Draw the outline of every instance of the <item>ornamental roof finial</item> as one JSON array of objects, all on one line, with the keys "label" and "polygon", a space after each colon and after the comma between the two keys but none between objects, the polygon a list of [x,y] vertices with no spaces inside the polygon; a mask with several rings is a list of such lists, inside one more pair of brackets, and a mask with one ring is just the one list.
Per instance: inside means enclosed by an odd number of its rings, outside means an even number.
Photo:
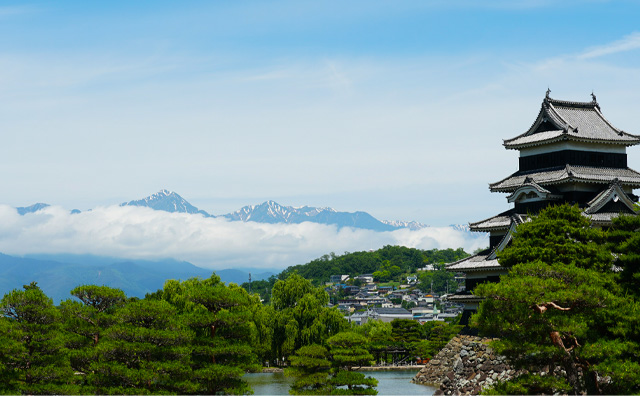
[{"label": "ornamental roof finial", "polygon": [[551,91],[549,87],[548,88],[546,92],[546,99],[549,99],[549,96]]},{"label": "ornamental roof finial", "polygon": [[596,96],[593,91],[593,89],[591,94],[592,98],[592,102],[596,103],[597,102],[596,97]]}]

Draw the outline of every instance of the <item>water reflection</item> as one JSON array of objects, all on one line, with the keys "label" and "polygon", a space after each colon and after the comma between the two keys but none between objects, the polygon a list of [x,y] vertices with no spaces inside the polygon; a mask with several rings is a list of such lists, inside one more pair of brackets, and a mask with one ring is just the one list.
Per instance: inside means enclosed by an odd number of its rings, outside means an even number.
[{"label": "water reflection", "polygon": [[[375,377],[379,382],[377,387],[378,395],[431,395],[435,392],[435,388],[422,385],[413,384],[409,382],[417,373],[410,370],[402,370],[400,371],[386,371],[364,372],[365,375]],[[285,376],[281,373],[252,373],[244,376],[244,379],[248,381],[253,390],[255,395],[288,395],[290,385],[293,379]]]}]

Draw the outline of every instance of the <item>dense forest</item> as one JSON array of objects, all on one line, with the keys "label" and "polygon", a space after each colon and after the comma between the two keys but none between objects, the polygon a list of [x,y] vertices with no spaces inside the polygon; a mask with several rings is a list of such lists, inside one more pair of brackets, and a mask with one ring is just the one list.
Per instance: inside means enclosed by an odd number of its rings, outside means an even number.
[{"label": "dense forest", "polygon": [[[388,323],[374,322],[353,330],[338,309],[328,307],[329,295],[295,272],[283,280],[274,282],[271,304],[261,304],[259,297],[234,284],[226,285],[214,274],[208,279],[168,280],[163,288],[141,299],[128,297],[120,290],[104,286],[84,285],[71,290],[71,298],[56,307],[34,282],[5,295],[0,302],[0,391],[5,394],[243,394],[251,391],[241,377],[247,372],[258,370],[265,366],[286,365],[292,368],[290,375],[296,376],[300,392],[316,388],[305,385],[305,353],[320,350],[330,364],[326,367],[327,381],[321,385],[322,392],[375,393],[375,383],[352,372],[350,363],[370,366],[385,348],[404,347],[412,354],[419,353],[426,358],[431,356],[459,330],[454,324],[442,323],[422,327],[410,320]],[[358,356],[348,355],[358,350]]]}]

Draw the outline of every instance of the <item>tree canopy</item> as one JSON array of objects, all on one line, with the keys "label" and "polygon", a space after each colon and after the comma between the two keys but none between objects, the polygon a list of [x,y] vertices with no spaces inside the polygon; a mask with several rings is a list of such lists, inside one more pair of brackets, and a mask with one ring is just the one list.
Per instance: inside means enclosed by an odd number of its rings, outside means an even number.
[{"label": "tree canopy", "polygon": [[1,383],[0,388],[4,393],[43,394],[72,394],[78,392],[78,388],[73,385],[73,372],[68,357],[68,350],[65,346],[65,335],[62,331],[60,313],[54,306],[52,300],[43,293],[36,283],[23,286],[23,290],[15,290],[5,295],[0,302],[0,311],[4,315],[0,319],[0,375]]},{"label": "tree canopy", "polygon": [[453,262],[469,256],[462,248],[454,249],[442,249],[422,250],[400,246],[385,246],[377,251],[346,253],[342,255],[337,255],[333,253],[323,256],[306,264],[293,266],[288,268],[277,276],[281,279],[286,279],[290,274],[295,272],[307,279],[312,279],[318,284],[329,281],[331,275],[347,274],[352,275],[358,275],[368,273],[380,272],[381,279],[391,279],[401,273],[414,272],[428,264]]},{"label": "tree canopy", "polygon": [[458,285],[455,279],[455,275],[451,272],[446,270],[443,264],[434,264],[434,270],[421,272],[418,278],[420,281],[417,286],[422,292],[431,292],[440,294],[444,294],[448,292],[455,292]]},{"label": "tree canopy", "polygon": [[[375,380],[354,372],[353,367],[370,364],[373,360],[372,351],[381,351],[387,346],[409,345],[413,350],[427,335],[416,322],[391,324],[373,321],[357,329],[350,329],[347,321],[336,307],[329,308],[329,295],[322,287],[293,270],[287,270],[278,276],[254,285],[263,298],[269,296],[269,304],[262,304],[261,298],[234,284],[225,285],[215,273],[207,279],[167,280],[162,289],[141,298],[128,298],[122,290],[98,285],[81,285],[70,291],[71,297],[56,307],[35,283],[6,294],[0,304],[0,393],[59,394],[246,394],[252,391],[242,378],[246,372],[258,370],[260,366],[289,364],[296,376],[304,376],[310,361],[315,360],[321,373],[298,383],[297,392],[329,392],[339,394],[375,394]],[[323,267],[315,264],[331,261],[339,266],[321,270],[323,277],[336,273],[370,272],[370,268],[380,268],[394,277],[402,277],[401,271],[412,271],[432,260],[451,261],[465,254],[462,250],[430,251],[388,246],[378,251],[329,256],[303,268],[307,271]]]},{"label": "tree canopy", "polygon": [[335,308],[327,308],[329,299],[328,295],[322,288],[314,287],[311,282],[294,272],[287,279],[277,281],[273,288],[272,306],[273,310],[273,346],[272,353],[275,358],[286,358],[301,347],[316,344],[321,344],[329,337],[347,328],[348,324],[341,313]]},{"label": "tree canopy", "polygon": [[246,371],[257,368],[257,357],[251,347],[259,342],[259,335],[253,319],[254,310],[261,305],[257,298],[248,294],[245,290],[233,284],[226,286],[216,274],[207,279],[194,278],[181,282],[174,280],[166,281],[162,294],[162,299],[172,304],[182,316],[193,334],[189,363],[191,371],[191,380],[194,384],[195,393],[213,394],[222,392],[226,394],[241,394],[249,390],[248,385],[241,379]]},{"label": "tree canopy", "polygon": [[349,331],[343,331],[327,339],[327,347],[316,344],[301,347],[291,357],[291,366],[285,370],[286,375],[295,377],[289,393],[296,394],[375,395],[377,382],[374,378],[366,376],[353,370],[354,366],[367,366],[372,363],[373,357],[366,348],[368,339],[360,334]]},{"label": "tree canopy", "polygon": [[640,390],[639,338],[640,307],[636,299],[621,287],[611,251],[606,245],[608,233],[600,228],[593,228],[577,206],[562,205],[545,209],[536,217],[518,227],[511,243],[499,256],[500,263],[510,267],[509,273],[501,278],[499,283],[486,283],[478,286],[473,293],[485,298],[473,320],[483,333],[501,338],[493,344],[498,352],[506,355],[517,367],[531,370],[549,365],[552,375],[543,379],[526,376],[517,378],[507,385],[498,388],[498,392],[543,393],[562,391],[597,393],[634,393]]},{"label": "tree canopy", "polygon": [[67,300],[58,307],[33,283],[5,295],[0,304],[0,393],[24,394],[243,394],[252,391],[242,379],[246,371],[258,369],[258,354],[271,349],[269,317],[259,299],[236,285],[225,285],[214,275],[207,279],[169,280],[163,289],[142,299],[127,299],[122,291],[104,286],[82,285],[70,292],[77,300]]}]

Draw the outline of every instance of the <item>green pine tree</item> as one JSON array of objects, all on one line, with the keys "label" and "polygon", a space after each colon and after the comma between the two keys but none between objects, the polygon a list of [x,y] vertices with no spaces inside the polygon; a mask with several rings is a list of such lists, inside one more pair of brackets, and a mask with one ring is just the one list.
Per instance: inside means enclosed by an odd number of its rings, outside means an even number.
[{"label": "green pine tree", "polygon": [[74,384],[74,374],[69,361],[68,352],[65,346],[65,334],[62,330],[60,314],[51,301],[34,282],[29,285],[25,285],[23,290],[14,290],[4,296],[0,302],[0,311],[4,315],[0,320],[0,377],[2,381],[0,389],[3,393],[42,394],[70,394],[77,393],[78,389]]},{"label": "green pine tree", "polygon": [[289,392],[291,394],[323,395],[330,394],[333,389],[329,379],[331,364],[328,359],[328,352],[326,348],[317,344],[301,347],[296,353],[290,356],[291,365],[285,369],[285,375],[295,377]]},{"label": "green pine tree", "polygon": [[618,273],[618,281],[628,292],[634,294],[638,299],[640,295],[640,216],[620,216],[614,220],[612,228],[608,234],[608,247],[615,255],[616,259],[615,264],[620,270]]},{"label": "green pine tree", "polygon": [[552,373],[558,368],[565,372],[564,376],[552,375],[544,378],[528,375],[497,387],[497,392],[540,393],[566,392],[579,393],[632,393],[640,391],[639,338],[640,306],[632,296],[626,294],[617,282],[617,275],[613,268],[613,255],[604,245],[606,232],[591,227],[579,208],[565,205],[546,209],[531,221],[518,227],[511,245],[499,255],[500,262],[511,269],[498,283],[481,284],[473,292],[485,298],[473,320],[483,333],[500,337],[493,345],[498,352],[506,355],[517,367],[533,370],[549,365]]},{"label": "green pine tree", "polygon": [[196,384],[195,393],[206,394],[243,394],[251,391],[249,387],[242,377],[246,371],[257,369],[257,357],[252,345],[261,344],[260,337],[268,337],[268,332],[263,325],[258,327],[255,323],[256,311],[262,308],[258,298],[248,294],[246,290],[234,284],[227,286],[215,274],[204,280],[194,278],[181,282],[173,280],[167,281],[162,292],[162,298],[174,305],[185,318],[194,335],[192,342],[191,367],[191,380]]},{"label": "green pine tree", "polygon": [[334,368],[331,383],[334,388],[331,394],[372,395],[377,394],[376,388],[378,381],[371,377],[366,377],[364,374],[354,371],[354,368],[371,365],[374,358],[367,349],[368,341],[366,337],[354,332],[341,332],[327,340],[332,358]]},{"label": "green pine tree", "polygon": [[162,300],[149,300],[145,299],[128,303],[115,313],[115,324],[103,332],[103,340],[95,347],[101,358],[90,365],[90,372],[87,380],[98,389],[98,393],[124,394],[193,393],[197,390],[191,380],[192,375],[190,363],[193,334],[185,324],[183,318],[171,304]]},{"label": "green pine tree", "polygon": [[[114,311],[125,304],[126,297],[123,291],[105,286],[83,285],[72,290],[71,293],[81,301],[65,300],[61,305],[64,327],[68,334],[66,346],[70,349],[70,361],[75,372],[85,378],[90,372],[90,365],[104,358],[97,353],[97,346],[102,339],[102,333],[114,323]],[[84,392],[94,392],[97,390],[89,383],[83,380]]]}]

